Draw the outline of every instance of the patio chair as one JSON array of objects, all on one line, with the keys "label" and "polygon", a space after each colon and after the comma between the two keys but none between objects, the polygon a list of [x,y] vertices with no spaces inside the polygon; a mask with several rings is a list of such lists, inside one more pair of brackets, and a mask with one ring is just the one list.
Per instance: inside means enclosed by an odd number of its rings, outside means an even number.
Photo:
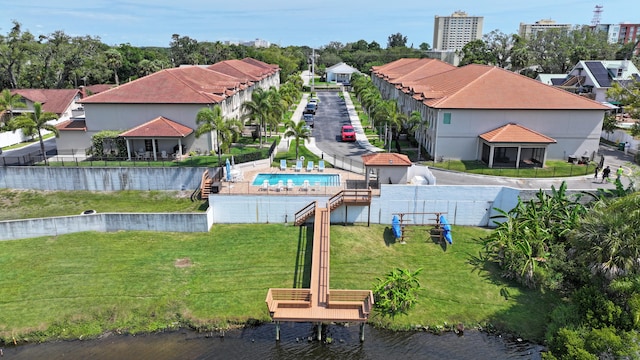
[{"label": "patio chair", "polygon": [[268,191],[269,187],[269,180],[264,180],[262,186],[261,185],[260,190],[264,191]]},{"label": "patio chair", "polygon": [[298,172],[300,172],[302,168],[303,164],[303,161],[301,160],[297,160],[296,163],[295,171]]},{"label": "patio chair", "polygon": [[163,150],[161,153],[161,158],[165,160],[168,159],[168,155],[166,151]]},{"label": "patio chair", "polygon": [[285,171],[287,168],[287,164],[286,159],[281,159],[280,162],[280,170]]},{"label": "patio chair", "polygon": [[314,168],[314,162],[312,161],[308,161],[306,171],[309,172],[313,170]]},{"label": "patio chair", "polygon": [[300,189],[302,191],[308,191],[310,186],[309,180],[305,180],[304,179],[303,184]]},{"label": "patio chair", "polygon": [[276,189],[277,191],[281,191],[284,190],[284,184],[283,180],[279,180],[277,184],[277,188]]},{"label": "patio chair", "polygon": [[324,171],[325,165],[324,160],[319,160],[318,167],[318,172],[322,172]]},{"label": "patio chair", "polygon": [[287,182],[286,188],[288,191],[293,190],[294,186],[293,180],[292,179],[288,179]]}]

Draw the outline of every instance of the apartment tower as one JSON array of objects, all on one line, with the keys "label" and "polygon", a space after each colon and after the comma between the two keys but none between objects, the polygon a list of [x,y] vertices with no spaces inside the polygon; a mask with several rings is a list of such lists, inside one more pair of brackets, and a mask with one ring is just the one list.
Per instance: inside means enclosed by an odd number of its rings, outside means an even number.
[{"label": "apartment tower", "polygon": [[482,38],[483,17],[473,16],[468,16],[464,11],[456,11],[450,16],[435,16],[434,29],[433,50],[461,50],[468,42]]}]

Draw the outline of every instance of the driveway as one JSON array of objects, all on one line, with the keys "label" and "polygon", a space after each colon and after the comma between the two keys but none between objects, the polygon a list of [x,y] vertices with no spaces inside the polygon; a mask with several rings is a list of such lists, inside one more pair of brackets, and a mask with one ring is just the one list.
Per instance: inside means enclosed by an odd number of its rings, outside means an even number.
[{"label": "driveway", "polygon": [[342,125],[351,124],[348,110],[345,101],[338,96],[339,92],[317,92],[319,103],[315,118],[315,123],[313,131],[313,135],[315,139],[315,146],[325,154],[340,157],[352,157],[354,161],[362,162],[361,155],[371,152],[363,148],[356,142],[341,142],[340,137],[340,132]]}]

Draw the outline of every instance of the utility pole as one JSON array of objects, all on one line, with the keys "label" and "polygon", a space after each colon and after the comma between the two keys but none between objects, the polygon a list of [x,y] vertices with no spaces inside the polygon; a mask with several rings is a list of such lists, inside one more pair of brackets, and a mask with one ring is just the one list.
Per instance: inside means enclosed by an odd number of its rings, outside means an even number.
[{"label": "utility pole", "polygon": [[312,49],[312,68],[311,77],[312,75],[311,84],[311,92],[314,92],[315,72],[315,49]]}]

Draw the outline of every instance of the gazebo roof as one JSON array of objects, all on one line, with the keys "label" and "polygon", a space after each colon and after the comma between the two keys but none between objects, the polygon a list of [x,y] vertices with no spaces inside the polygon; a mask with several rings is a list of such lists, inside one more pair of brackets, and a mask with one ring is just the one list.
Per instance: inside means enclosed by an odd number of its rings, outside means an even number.
[{"label": "gazebo roof", "polygon": [[161,116],[120,134],[123,137],[139,137],[143,138],[160,137],[184,137],[192,133],[194,130],[188,127],[168,119]]},{"label": "gazebo roof", "polygon": [[362,156],[363,161],[365,166],[401,166],[408,167],[412,165],[412,163],[407,156],[403,154],[393,153],[374,153],[368,154]]}]

